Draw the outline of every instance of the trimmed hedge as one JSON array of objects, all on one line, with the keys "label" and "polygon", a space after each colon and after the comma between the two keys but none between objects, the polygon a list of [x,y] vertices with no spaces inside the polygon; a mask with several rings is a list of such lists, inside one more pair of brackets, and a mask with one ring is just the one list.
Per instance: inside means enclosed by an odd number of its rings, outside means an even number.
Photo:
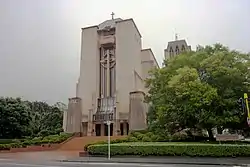
[{"label": "trimmed hedge", "polygon": [[0,150],[10,150],[10,148],[19,148],[28,146],[33,145],[51,144],[55,144],[60,143],[66,140],[74,134],[64,133],[59,134],[61,135],[52,135],[44,137],[45,138],[40,137],[36,137],[30,140],[29,139],[25,140],[20,140],[16,139],[12,140],[8,140],[9,142],[5,144],[0,144]]},{"label": "trimmed hedge", "polygon": [[[137,138],[133,137],[126,137],[126,138],[111,140],[110,142],[111,144],[120,143],[136,142],[138,142]],[[100,141],[98,142],[90,143],[85,145],[84,147],[84,151],[87,151],[89,146],[93,145],[97,145],[108,144],[108,141]]]},{"label": "trimmed hedge", "polygon": [[0,139],[0,144],[8,144],[16,142],[12,139]]},{"label": "trimmed hedge", "polygon": [[[111,144],[111,155],[129,155],[150,156],[148,155],[155,156],[185,156],[208,157],[239,157],[250,156],[250,145],[244,145],[222,144],[212,144],[190,143],[157,143],[149,142],[145,143],[141,143],[127,143]],[[88,146],[88,153],[91,155],[107,155],[108,148],[106,144],[102,144],[98,145],[92,145]]]}]

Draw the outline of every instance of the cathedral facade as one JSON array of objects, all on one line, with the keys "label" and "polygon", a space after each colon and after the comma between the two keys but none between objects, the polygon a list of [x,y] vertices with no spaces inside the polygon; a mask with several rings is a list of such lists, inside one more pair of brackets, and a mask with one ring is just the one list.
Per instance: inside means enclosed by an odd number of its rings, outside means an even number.
[{"label": "cathedral facade", "polygon": [[68,110],[64,115],[64,130],[67,132],[80,132],[84,136],[103,136],[107,135],[107,121],[111,121],[111,135],[127,135],[130,130],[141,130],[147,128],[146,117],[148,106],[143,100],[147,91],[144,80],[149,76],[148,72],[154,68],[160,68],[151,49],[142,49],[142,37],[133,19],[128,19],[124,20],[119,18],[107,20],[98,25],[84,28],[82,28],[82,32],[80,70],[80,76],[76,88],[76,97],[69,98]]}]

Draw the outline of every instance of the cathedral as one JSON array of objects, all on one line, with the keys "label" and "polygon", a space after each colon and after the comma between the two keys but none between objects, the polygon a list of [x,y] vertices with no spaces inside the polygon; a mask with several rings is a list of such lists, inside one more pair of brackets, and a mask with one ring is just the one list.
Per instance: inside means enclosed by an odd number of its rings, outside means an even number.
[{"label": "cathedral", "polygon": [[[63,127],[65,132],[81,132],[81,136],[108,136],[108,130],[107,121],[111,122],[110,128],[111,136],[126,135],[132,130],[144,130],[147,126],[146,118],[149,105],[145,103],[144,98],[148,91],[145,87],[145,81],[149,76],[149,71],[155,68],[160,68],[151,49],[142,49],[142,37],[133,19],[129,19],[113,18],[112,14],[112,19],[104,21],[98,25],[82,28],[81,39],[80,74],[76,87],[76,97],[69,98],[68,110],[64,115]],[[165,51],[165,56],[167,59],[171,49],[176,48],[175,42],[167,44],[169,45]],[[178,41],[177,46],[181,48],[189,49],[185,41]]]}]

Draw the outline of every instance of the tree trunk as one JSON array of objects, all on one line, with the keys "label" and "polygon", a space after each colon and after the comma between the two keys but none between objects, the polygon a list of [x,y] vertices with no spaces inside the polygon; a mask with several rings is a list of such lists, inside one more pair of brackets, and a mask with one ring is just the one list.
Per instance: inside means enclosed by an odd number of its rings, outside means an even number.
[{"label": "tree trunk", "polygon": [[217,127],[217,132],[218,134],[222,134],[223,130],[221,127]]},{"label": "tree trunk", "polygon": [[214,138],[213,133],[211,128],[210,128],[208,129],[207,129],[209,137],[210,142],[211,141],[214,141]]}]

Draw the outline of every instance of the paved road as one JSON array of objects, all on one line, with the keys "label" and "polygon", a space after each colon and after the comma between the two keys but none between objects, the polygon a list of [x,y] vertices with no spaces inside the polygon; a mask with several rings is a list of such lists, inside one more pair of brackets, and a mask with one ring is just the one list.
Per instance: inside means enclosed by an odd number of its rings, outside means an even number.
[{"label": "paved road", "polygon": [[[185,165],[181,164],[177,165],[165,164],[159,164],[159,159],[153,159],[157,162],[143,160],[143,164],[136,163],[137,158],[130,158],[125,160],[127,162],[132,162],[130,163],[104,163],[104,161],[84,162],[74,161],[76,162],[60,162],[55,160],[70,159],[79,159],[78,152],[57,152],[50,151],[48,152],[33,152],[21,153],[17,153],[11,154],[13,153],[1,154],[0,152],[0,167],[145,167],[199,167],[224,167],[222,165],[217,166],[215,165]],[[227,162],[231,161],[236,163],[236,160],[242,162],[236,164],[248,164],[249,161],[244,159],[242,160],[238,159],[224,159],[223,162]],[[190,158],[192,159],[185,159],[181,161],[190,162],[195,160],[197,162],[202,161],[198,158],[194,158],[196,159]],[[205,161],[217,162],[222,161],[215,158],[213,158]],[[180,162],[181,159],[176,158],[172,158],[170,162]],[[95,160],[96,158],[90,158],[91,160]],[[127,161],[132,159],[134,161]],[[225,166],[230,167],[229,164]],[[98,159],[102,160],[102,158],[97,158]],[[124,162],[124,158],[123,160],[120,162]],[[233,164],[231,167],[234,167]],[[149,158],[145,158],[149,160]]]},{"label": "paved road", "polygon": [[[31,159],[30,160],[26,160],[6,159],[0,159],[0,167],[210,167],[212,166],[204,165],[182,165],[158,164],[146,164],[130,163],[132,164],[124,163],[80,163],[56,162],[48,160],[35,160],[35,161]],[[224,167],[222,166],[214,166],[213,164],[213,167]],[[230,166],[233,167],[235,166]]]}]

